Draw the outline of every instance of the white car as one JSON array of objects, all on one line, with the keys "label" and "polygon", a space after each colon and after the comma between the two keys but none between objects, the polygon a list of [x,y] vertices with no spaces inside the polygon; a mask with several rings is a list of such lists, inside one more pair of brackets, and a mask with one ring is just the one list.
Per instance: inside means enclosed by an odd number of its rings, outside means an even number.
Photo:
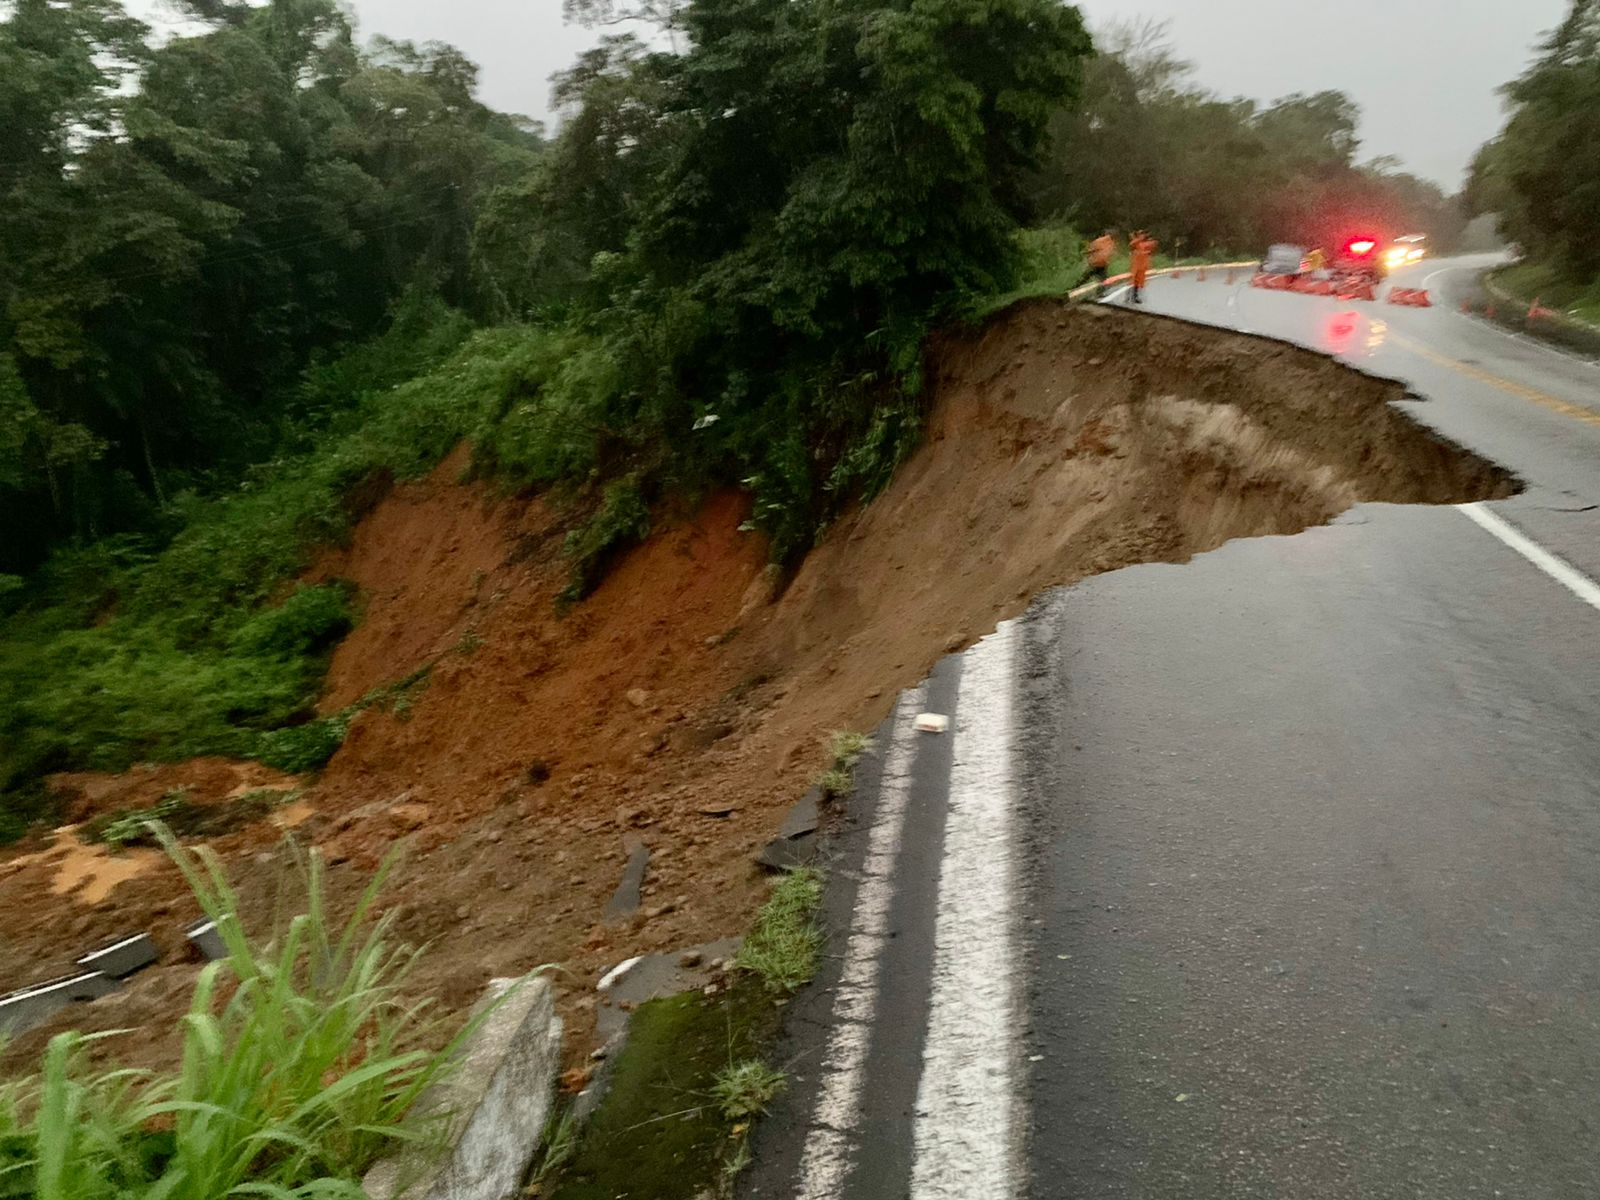
[{"label": "white car", "polygon": [[1298,275],[1305,270],[1305,252],[1302,247],[1289,244],[1275,244],[1269,247],[1261,265],[1261,271],[1266,274],[1277,275]]}]

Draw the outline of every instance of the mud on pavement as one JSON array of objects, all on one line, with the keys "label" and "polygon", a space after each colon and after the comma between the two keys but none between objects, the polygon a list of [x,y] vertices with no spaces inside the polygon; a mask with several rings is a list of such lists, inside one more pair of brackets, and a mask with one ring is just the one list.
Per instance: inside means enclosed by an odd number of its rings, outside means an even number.
[{"label": "mud on pavement", "polygon": [[[1141,561],[1180,561],[1235,537],[1295,533],[1362,501],[1449,503],[1510,495],[1516,484],[1505,472],[1426,431],[1395,406],[1402,388],[1287,345],[1106,309],[1031,300],[930,346],[925,442],[878,499],[836,524],[788,581],[776,578],[759,535],[743,532],[749,498],[713,494],[691,511],[658,511],[653,535],[620,560],[589,599],[563,614],[555,601],[567,579],[560,545],[569,516],[542,497],[508,497],[462,477],[462,452],[424,481],[395,488],[317,568],[317,576],[350,578],[363,595],[364,619],[335,653],[326,686],[326,709],[428,670],[400,703],[366,709],[319,777],[270,783],[295,788],[294,837],[328,855],[334,885],[352,893],[395,842],[407,853],[383,900],[406,937],[432,946],[413,982],[455,1011],[469,1007],[487,979],[554,963],[576,1083],[593,1030],[594,983],[617,960],[738,934],[764,893],[753,857],[824,762],[830,731],[876,727],[898,691],[923,679],[939,656],[974,641],[1045,588]],[[147,860],[92,892],[59,875],[64,857],[38,838],[0,858],[0,989],[51,976],[99,939],[148,929],[165,955],[113,1001],[77,1007],[8,1047],[7,1067],[34,1062],[44,1039],[60,1027],[145,1030],[94,1047],[133,1065],[172,1065],[195,964],[183,961],[182,928],[196,913],[169,864]],[[220,803],[256,770],[208,761],[107,778],[63,779],[78,820],[183,785],[192,804]],[[286,871],[279,818],[213,838],[251,906],[269,914]],[[626,861],[625,835],[651,849],[639,913],[609,926],[602,914]]]}]

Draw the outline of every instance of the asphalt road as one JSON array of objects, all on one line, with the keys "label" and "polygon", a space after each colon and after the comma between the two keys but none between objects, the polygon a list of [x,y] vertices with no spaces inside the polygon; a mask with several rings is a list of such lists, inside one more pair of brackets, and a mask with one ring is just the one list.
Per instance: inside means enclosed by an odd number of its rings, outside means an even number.
[{"label": "asphalt road", "polygon": [[[760,1134],[744,1194],[767,1197],[1068,1198],[1086,1200],[1591,1198],[1600,1195],[1600,588],[1600,370],[1457,313],[1451,304],[1477,262],[1432,263],[1394,282],[1429,287],[1443,303],[1426,310],[1282,294],[1188,278],[1153,283],[1150,309],[1300,342],[1408,383],[1415,417],[1519,473],[1526,490],[1510,501],[1471,508],[1361,505],[1330,525],[1293,536],[1238,540],[1184,565],[1131,567],[1041,597],[1024,617],[945,663],[879,732],[850,828],[840,839],[828,901],[833,943],[824,977],[797,1002],[788,1057],[794,1086]],[[924,708],[954,716],[949,735],[917,734],[911,719]]]}]

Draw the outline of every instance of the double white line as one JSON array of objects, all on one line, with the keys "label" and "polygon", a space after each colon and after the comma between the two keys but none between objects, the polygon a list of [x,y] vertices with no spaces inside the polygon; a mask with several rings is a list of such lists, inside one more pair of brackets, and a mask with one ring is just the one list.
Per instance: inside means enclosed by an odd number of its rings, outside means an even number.
[{"label": "double white line", "polygon": [[[1016,784],[1013,765],[1016,625],[1010,621],[965,653],[954,729],[953,762],[938,889],[931,999],[913,1129],[912,1200],[1008,1200],[1018,1194],[1021,1148],[1017,942]],[[887,941],[899,850],[903,839],[917,736],[911,724],[925,694],[909,692],[897,708],[835,1008],[835,1023],[823,1061],[821,1091],[801,1166],[800,1200],[837,1200],[861,1149],[857,1135],[867,1058],[882,981],[880,955]]]}]

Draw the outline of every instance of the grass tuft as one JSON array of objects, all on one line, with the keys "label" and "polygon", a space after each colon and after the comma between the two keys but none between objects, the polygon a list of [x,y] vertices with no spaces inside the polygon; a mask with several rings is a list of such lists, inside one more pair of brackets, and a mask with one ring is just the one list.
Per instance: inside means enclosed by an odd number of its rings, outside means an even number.
[{"label": "grass tuft", "polygon": [[821,932],[815,921],[815,913],[821,899],[823,879],[821,872],[814,868],[803,868],[787,874],[777,882],[735,958],[735,966],[755,973],[772,992],[792,992],[810,980],[816,972],[822,940]]},{"label": "grass tuft", "polygon": [[267,946],[248,939],[235,895],[215,855],[183,851],[164,830],[161,838],[226,942],[228,955],[202,970],[185,1024],[184,1060],[176,1075],[91,1069],[85,1051],[94,1038],[64,1032],[49,1042],[37,1077],[0,1085],[0,1195],[36,1196],[43,1200],[210,1200],[231,1195],[361,1198],[361,1174],[392,1142],[428,1136],[400,1123],[419,1094],[448,1070],[462,1033],[442,1051],[429,1051],[439,1032],[424,1006],[404,1000],[401,989],[416,954],[390,945],[390,918],[369,920],[386,871],[379,870],[344,925],[334,926],[325,907],[322,860],[314,854],[302,862],[307,904]]},{"label": "grass tuft", "polygon": [[747,1059],[737,1063],[732,1063],[718,1072],[712,1088],[712,1093],[724,1116],[731,1121],[743,1120],[764,1114],[770,1104],[787,1084],[786,1074],[757,1059]]},{"label": "grass tuft", "polygon": [[851,731],[837,731],[831,736],[831,765],[813,778],[812,783],[831,799],[841,799],[849,796],[853,789],[853,771],[861,756],[871,748],[873,740],[867,735]]}]

